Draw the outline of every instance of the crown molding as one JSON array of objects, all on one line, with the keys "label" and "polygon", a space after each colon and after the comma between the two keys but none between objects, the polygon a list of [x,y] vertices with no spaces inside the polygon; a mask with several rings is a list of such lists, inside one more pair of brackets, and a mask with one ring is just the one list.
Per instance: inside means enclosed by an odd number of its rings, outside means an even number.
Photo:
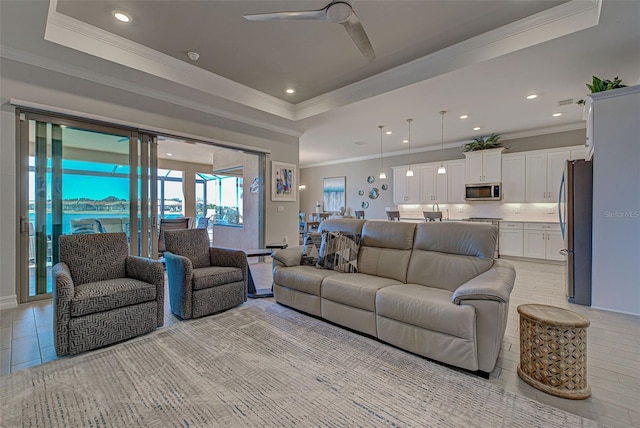
[{"label": "crown molding", "polygon": [[295,106],[295,120],[305,119],[349,104],[419,82],[465,67],[485,61],[597,25],[599,21],[602,0],[573,0],[506,25],[443,49],[434,53],[370,77],[366,79],[300,103]]},{"label": "crown molding", "polygon": [[57,11],[58,0],[50,0],[44,39],[64,46],[156,76],[244,105],[290,120],[294,120],[294,105],[290,103],[190,64],[75,19]]},{"label": "crown molding", "polygon": [[93,69],[88,69],[78,66],[71,66],[65,63],[36,55],[31,53],[0,45],[0,56],[8,59],[93,82],[134,93],[176,105],[257,127],[263,129],[299,138],[303,133],[296,129],[274,125],[268,122],[257,120],[248,116],[236,114],[223,109],[214,107],[210,104],[199,103],[187,98],[131,83],[125,80],[103,74]]},{"label": "crown molding", "polygon": [[[578,122],[578,123],[542,128],[511,133],[501,134],[503,140],[511,140],[570,131],[584,129],[586,128],[586,122]],[[374,154],[362,156],[307,164],[300,164],[299,168],[308,168],[326,166],[376,159],[380,159],[380,155]],[[441,150],[441,145],[438,144],[415,148],[412,147],[411,154]],[[445,143],[442,147],[442,149],[461,148],[472,139],[457,141]],[[384,153],[382,158],[389,158],[397,156],[410,154],[408,149],[403,149]]]}]

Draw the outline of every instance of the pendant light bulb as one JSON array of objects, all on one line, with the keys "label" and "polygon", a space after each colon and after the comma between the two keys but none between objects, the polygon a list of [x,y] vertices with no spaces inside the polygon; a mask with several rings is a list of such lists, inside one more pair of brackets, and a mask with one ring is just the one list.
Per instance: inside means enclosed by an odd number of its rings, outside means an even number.
[{"label": "pendant light bulb", "polygon": [[380,163],[381,165],[379,177],[380,180],[386,179],[386,175],[384,171],[383,160],[383,130],[384,126],[383,125],[379,125],[380,133]]},{"label": "pendant light bulb", "polygon": [[437,171],[437,174],[446,174],[446,170],[444,166],[442,157],[443,157],[444,132],[444,116],[446,113],[446,111],[440,111],[440,113],[442,117],[442,122],[441,143],[441,149],[440,156],[441,164]]},{"label": "pendant light bulb", "polygon": [[[411,157],[411,123],[414,119],[407,119],[408,125],[408,142],[409,154]],[[405,176],[409,177],[413,177],[415,175],[414,174],[410,164],[408,169]]]}]

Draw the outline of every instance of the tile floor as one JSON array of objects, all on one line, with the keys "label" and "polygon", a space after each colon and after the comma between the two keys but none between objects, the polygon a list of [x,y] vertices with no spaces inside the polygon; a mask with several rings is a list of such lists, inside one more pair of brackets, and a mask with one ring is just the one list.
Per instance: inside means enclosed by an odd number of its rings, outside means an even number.
[{"label": "tile floor", "polygon": [[[529,262],[513,261],[516,266],[517,277],[510,303],[510,310],[506,333],[498,363],[489,380],[493,384],[567,411],[617,427],[640,427],[640,317],[603,311],[566,303],[564,288],[564,266]],[[516,307],[524,303],[540,303],[569,308],[585,315],[592,321],[588,331],[588,380],[592,390],[592,397],[585,400],[568,400],[546,394],[531,387],[518,377],[516,370],[519,359],[519,321]],[[52,310],[51,301],[43,301],[0,312],[0,374],[4,375],[56,359],[53,343]],[[251,264],[252,271],[258,288],[271,288],[271,263]],[[170,314],[168,300],[165,305],[165,327],[179,321]]]}]

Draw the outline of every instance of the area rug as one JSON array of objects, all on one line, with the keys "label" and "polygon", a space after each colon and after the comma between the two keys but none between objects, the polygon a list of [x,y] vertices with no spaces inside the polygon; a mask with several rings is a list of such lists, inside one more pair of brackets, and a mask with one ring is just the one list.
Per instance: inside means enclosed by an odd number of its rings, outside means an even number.
[{"label": "area rug", "polygon": [[0,378],[0,427],[253,427],[324,426],[529,427],[572,427],[601,426],[594,422],[506,391],[472,375],[455,371],[422,358],[267,301],[259,300],[220,314],[167,327],[142,337],[101,350],[62,359]]}]

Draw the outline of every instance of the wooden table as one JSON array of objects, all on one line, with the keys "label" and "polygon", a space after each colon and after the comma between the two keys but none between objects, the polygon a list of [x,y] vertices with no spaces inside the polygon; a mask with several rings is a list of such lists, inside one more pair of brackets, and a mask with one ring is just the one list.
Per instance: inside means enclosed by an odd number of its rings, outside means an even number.
[{"label": "wooden table", "polygon": [[[270,256],[274,249],[282,249],[287,248],[288,244],[284,243],[272,243],[270,244],[266,244],[265,248],[261,249],[254,249],[244,250],[247,258],[252,257],[259,257]],[[273,297],[273,292],[269,291],[260,293],[257,292],[249,264],[248,269],[248,290],[247,297],[254,298]]]},{"label": "wooden table", "polygon": [[518,375],[533,387],[550,394],[569,399],[586,399],[592,394],[587,382],[586,350],[586,329],[591,323],[585,316],[562,308],[538,304],[526,304],[518,306],[517,310],[520,315],[520,362],[517,369]]}]

